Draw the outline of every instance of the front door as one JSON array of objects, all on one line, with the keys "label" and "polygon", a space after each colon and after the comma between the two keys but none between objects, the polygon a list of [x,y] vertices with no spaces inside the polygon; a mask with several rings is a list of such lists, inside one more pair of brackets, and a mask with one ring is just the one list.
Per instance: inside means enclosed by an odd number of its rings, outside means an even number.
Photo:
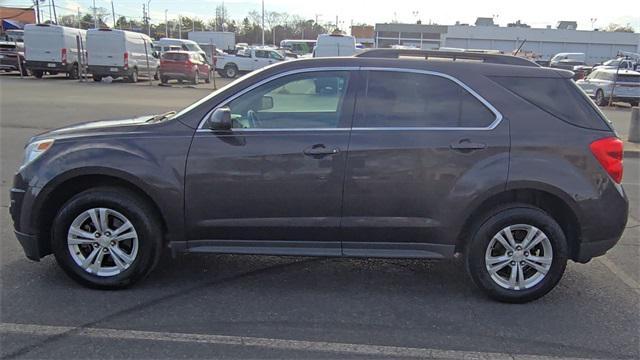
[{"label": "front door", "polygon": [[505,186],[508,167],[509,140],[508,125],[494,109],[470,92],[460,83],[445,75],[418,71],[388,69],[380,71],[368,71],[366,84],[358,97],[347,164],[342,224],[344,254],[350,256],[417,256],[428,257],[451,256],[454,250],[452,234],[456,227],[451,224],[462,222],[457,217],[472,200],[493,187]]},{"label": "front door", "polygon": [[208,251],[290,254],[340,255],[340,243],[338,235],[345,165],[353,106],[353,97],[351,89],[352,75],[349,71],[305,71],[279,77],[246,92],[220,106],[228,106],[232,112],[233,131],[221,132],[201,129],[195,134],[187,163],[185,198],[187,233],[190,249],[206,247]]}]

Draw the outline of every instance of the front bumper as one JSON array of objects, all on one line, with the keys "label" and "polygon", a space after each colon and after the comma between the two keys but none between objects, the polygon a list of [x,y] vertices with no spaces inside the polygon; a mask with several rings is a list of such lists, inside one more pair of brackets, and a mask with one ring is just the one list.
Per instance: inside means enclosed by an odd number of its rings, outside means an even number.
[{"label": "front bumper", "polygon": [[26,257],[31,260],[35,261],[39,261],[41,259],[41,255],[39,247],[39,243],[37,237],[34,235],[25,234],[14,230],[15,235],[22,247]]},{"label": "front bumper", "polygon": [[21,231],[25,227],[22,221],[26,220],[22,213],[27,208],[24,206],[26,191],[19,188],[12,188],[10,192],[10,205],[9,209],[14,225],[14,232],[17,239],[23,248],[26,257],[32,260],[38,261],[43,255],[40,248],[38,239],[36,235],[29,234]]}]

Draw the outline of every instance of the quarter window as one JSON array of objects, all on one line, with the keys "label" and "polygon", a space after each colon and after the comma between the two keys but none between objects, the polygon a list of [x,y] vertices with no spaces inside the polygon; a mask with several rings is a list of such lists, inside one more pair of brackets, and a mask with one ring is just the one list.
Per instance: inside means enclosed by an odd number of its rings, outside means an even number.
[{"label": "quarter window", "polygon": [[339,126],[342,105],[349,82],[349,73],[345,71],[337,71],[333,72],[312,72],[285,76],[271,81],[252,90],[231,101],[227,106],[231,109],[233,128],[276,129],[300,129],[323,128],[335,128]]},{"label": "quarter window", "polygon": [[440,76],[423,74],[382,71],[369,71],[365,100],[360,112],[363,116],[358,116],[355,123],[354,127],[486,127],[495,121],[496,116],[474,96],[458,84],[451,80]]}]

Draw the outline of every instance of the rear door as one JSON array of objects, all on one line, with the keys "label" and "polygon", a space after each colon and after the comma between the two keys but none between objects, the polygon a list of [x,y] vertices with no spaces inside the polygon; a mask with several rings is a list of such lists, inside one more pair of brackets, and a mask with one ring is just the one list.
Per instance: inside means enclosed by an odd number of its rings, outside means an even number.
[{"label": "rear door", "polygon": [[419,256],[432,257],[452,255],[456,224],[467,205],[492,188],[506,186],[509,144],[508,125],[497,111],[458,80],[443,74],[397,69],[368,70],[366,86],[358,96],[346,171],[342,225],[344,255],[352,256]]},{"label": "rear door", "polygon": [[124,34],[120,32],[114,32],[106,30],[100,30],[98,31],[91,31],[88,35],[88,42],[87,46],[88,58],[88,64],[92,66],[101,66],[116,67],[120,68],[124,66],[125,40]]},{"label": "rear door", "polygon": [[64,46],[62,30],[58,28],[54,27],[36,25],[26,30],[25,42],[27,50],[27,60],[31,61],[54,62],[58,63],[62,61],[62,49]]}]

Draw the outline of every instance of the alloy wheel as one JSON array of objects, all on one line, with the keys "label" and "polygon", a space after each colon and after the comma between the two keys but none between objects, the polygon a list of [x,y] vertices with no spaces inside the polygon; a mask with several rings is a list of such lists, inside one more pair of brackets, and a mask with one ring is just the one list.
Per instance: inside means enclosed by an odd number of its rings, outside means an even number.
[{"label": "alloy wheel", "polygon": [[550,269],[553,259],[553,251],[551,243],[546,234],[535,226],[524,224],[518,224],[505,227],[493,236],[486,250],[485,257],[485,266],[493,281],[501,287],[512,290],[522,290],[532,288],[543,280]]},{"label": "alloy wheel", "polygon": [[68,250],[75,263],[85,271],[91,274],[103,277],[115,276],[129,268],[135,260],[138,253],[139,242],[137,233],[132,223],[122,214],[112,209],[104,208],[92,208],[83,212],[74,219],[68,230],[67,240]]}]

